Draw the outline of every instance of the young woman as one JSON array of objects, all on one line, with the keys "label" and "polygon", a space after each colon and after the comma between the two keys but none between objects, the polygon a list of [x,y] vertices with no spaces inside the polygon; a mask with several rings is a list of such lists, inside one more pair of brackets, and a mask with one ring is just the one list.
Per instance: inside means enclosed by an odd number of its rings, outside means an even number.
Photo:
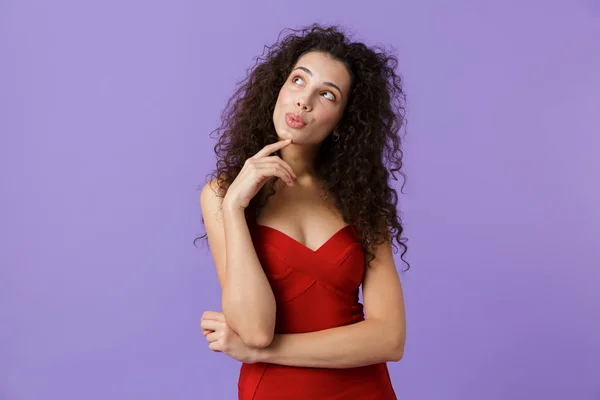
[{"label": "young woman", "polygon": [[[406,332],[403,294],[392,254],[392,237],[406,250],[402,224],[396,208],[397,194],[387,180],[402,168],[401,142],[398,134],[404,122],[404,97],[395,57],[351,40],[339,28],[314,25],[291,33],[269,49],[262,62],[258,62],[226,106],[217,146],[217,169],[200,194],[203,221],[222,291],[222,312],[206,311],[200,323],[211,350],[223,353],[242,362],[238,385],[240,399],[375,399],[379,400],[396,399],[385,363],[402,359]],[[362,284],[364,308],[359,301],[359,288]]]}]

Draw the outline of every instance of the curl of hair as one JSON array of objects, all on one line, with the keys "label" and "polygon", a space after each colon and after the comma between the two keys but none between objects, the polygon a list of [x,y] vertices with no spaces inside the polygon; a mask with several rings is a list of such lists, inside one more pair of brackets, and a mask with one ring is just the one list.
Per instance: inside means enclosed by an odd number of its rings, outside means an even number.
[{"label": "curl of hair", "polygon": [[[375,257],[375,247],[393,236],[402,248],[401,258],[410,269],[410,265],[404,258],[407,239],[402,237],[403,229],[401,217],[397,211],[398,196],[396,190],[389,185],[390,174],[397,182],[396,171],[403,177],[402,192],[407,176],[401,171],[403,154],[399,132],[406,125],[405,110],[406,100],[401,78],[397,71],[398,59],[380,46],[368,47],[363,43],[350,41],[350,36],[335,25],[324,27],[317,23],[298,30],[284,28],[275,44],[265,47],[263,54],[247,72],[247,77],[242,80],[221,114],[221,126],[210,134],[220,134],[214,149],[217,156],[217,168],[210,176],[217,179],[220,197],[224,197],[227,189],[240,172],[246,160],[267,145],[278,140],[272,118],[279,91],[288,78],[299,57],[309,51],[325,52],[346,66],[351,74],[351,90],[344,113],[338,125],[340,136],[339,141],[333,141],[331,134],[322,143],[316,161],[317,176],[338,206],[346,223],[353,225],[359,235],[364,252],[367,267]],[[246,216],[254,218],[266,203],[266,199],[275,193],[273,179],[268,195],[261,202],[256,195],[246,209]],[[292,32],[280,39],[287,29]]]}]

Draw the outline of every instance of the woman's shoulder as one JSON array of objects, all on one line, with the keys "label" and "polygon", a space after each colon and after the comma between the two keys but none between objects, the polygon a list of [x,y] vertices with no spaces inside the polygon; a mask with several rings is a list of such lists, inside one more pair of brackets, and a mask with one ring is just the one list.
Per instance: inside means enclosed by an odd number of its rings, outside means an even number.
[{"label": "woman's shoulder", "polygon": [[223,200],[227,191],[228,184],[226,180],[215,177],[211,179],[202,187],[200,195],[200,201],[201,207],[203,211],[211,211],[215,212],[220,209]]},{"label": "woman's shoulder", "polygon": [[221,176],[219,177],[214,177],[207,182],[203,187],[202,191],[211,191],[220,197],[224,197],[225,193],[226,193],[227,189],[231,183],[226,176]]}]

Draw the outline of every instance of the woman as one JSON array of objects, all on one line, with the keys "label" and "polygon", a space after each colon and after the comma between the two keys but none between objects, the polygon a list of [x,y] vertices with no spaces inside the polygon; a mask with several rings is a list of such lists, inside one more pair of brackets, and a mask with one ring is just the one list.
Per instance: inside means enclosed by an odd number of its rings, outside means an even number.
[{"label": "woman", "polygon": [[[401,286],[392,255],[392,235],[406,252],[401,221],[396,209],[397,193],[388,183],[389,176],[402,168],[402,153],[398,133],[404,122],[404,95],[396,68],[398,60],[382,51],[376,51],[359,42],[351,42],[337,27],[312,26],[293,32],[271,47],[235,93],[224,112],[220,138],[215,148],[218,157],[217,171],[201,191],[200,201],[206,232],[222,291],[222,312],[206,311],[200,323],[211,350],[222,353],[242,362],[238,385],[240,399],[396,399],[385,362],[402,359],[405,340],[405,313]],[[362,283],[364,310],[358,296]]]}]

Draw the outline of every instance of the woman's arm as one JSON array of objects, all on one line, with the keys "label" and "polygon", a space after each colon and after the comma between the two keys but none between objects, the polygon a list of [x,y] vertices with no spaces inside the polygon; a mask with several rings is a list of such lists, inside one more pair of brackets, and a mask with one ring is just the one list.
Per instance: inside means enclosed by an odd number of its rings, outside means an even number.
[{"label": "woman's arm", "polygon": [[[270,344],[274,334],[276,304],[272,290],[256,254],[242,208],[232,207],[215,194],[217,187],[216,180],[211,180],[201,191],[200,202],[209,244],[215,264],[222,292],[222,309],[228,325],[235,331],[246,345],[256,348],[262,348]],[[222,212],[222,218],[218,216]]]},{"label": "woman's arm", "polygon": [[264,349],[254,349],[252,360],[291,366],[335,368],[348,368],[390,361],[399,361],[403,356],[406,333],[405,308],[400,280],[393,259],[391,242],[387,241],[376,249],[376,257],[366,271],[363,286],[363,294],[366,320],[354,324],[310,333],[275,335],[272,344]]},{"label": "woman's arm", "polygon": [[391,332],[383,321],[366,320],[351,325],[315,332],[299,334],[283,334],[275,336],[270,346],[262,349],[255,349],[254,361],[291,366],[306,367],[335,368],[349,368],[391,361],[399,361],[402,357],[403,343],[393,338],[398,336],[396,332]]}]

